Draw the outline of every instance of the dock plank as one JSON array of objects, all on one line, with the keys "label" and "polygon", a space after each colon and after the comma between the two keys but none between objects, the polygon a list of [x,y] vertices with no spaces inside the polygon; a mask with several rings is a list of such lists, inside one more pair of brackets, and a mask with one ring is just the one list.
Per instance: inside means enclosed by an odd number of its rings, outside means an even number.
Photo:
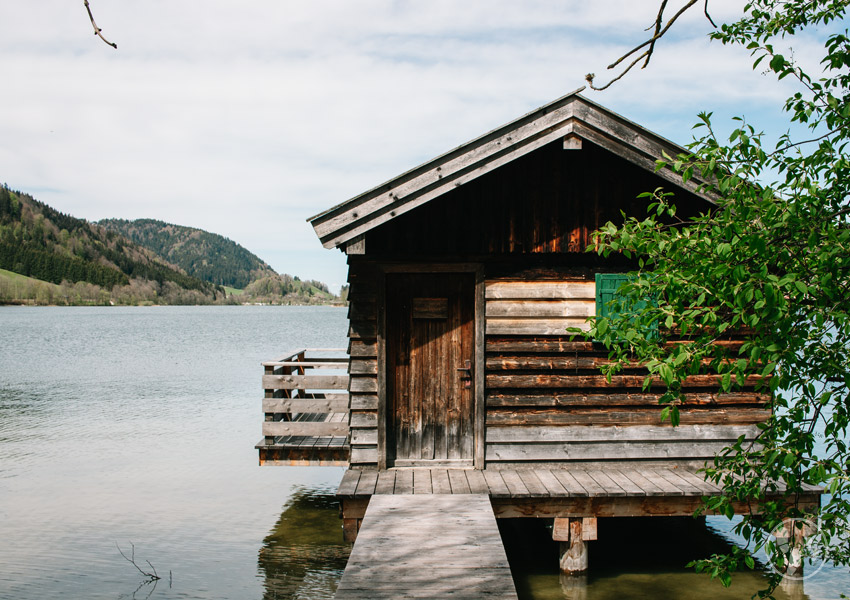
[{"label": "dock plank", "polygon": [[614,497],[625,496],[629,494],[603,471],[599,470],[589,471],[588,474],[601,486],[605,489],[606,495]]},{"label": "dock plank", "polygon": [[413,494],[428,494],[432,493],[432,480],[431,471],[428,469],[417,469],[413,471]]},{"label": "dock plank", "polygon": [[396,477],[394,494],[399,495],[413,494],[413,472],[409,469],[396,469]]},{"label": "dock plank", "polygon": [[434,494],[451,494],[451,485],[448,476],[448,471],[445,469],[432,469],[431,473],[432,475],[432,489]]},{"label": "dock plank", "polygon": [[382,471],[379,473],[375,492],[377,494],[394,494],[395,478],[395,472],[391,471]]},{"label": "dock plank", "polygon": [[606,475],[625,491],[627,496],[645,496],[646,492],[638,485],[619,471],[614,469],[606,470]]},{"label": "dock plank", "polygon": [[683,478],[678,476],[675,470],[671,469],[658,469],[657,474],[662,477],[675,486],[683,491],[687,495],[703,495],[703,487],[688,481]]},{"label": "dock plank", "polygon": [[495,498],[505,498],[510,497],[510,491],[504,481],[499,471],[493,470],[485,470],[483,473],[484,477],[490,491],[490,495]]},{"label": "dock plank", "polygon": [[522,496],[531,496],[529,491],[517,472],[514,470],[502,470],[501,473],[503,479],[511,495],[515,497]]},{"label": "dock plank", "polygon": [[468,494],[471,492],[465,472],[462,470],[453,469],[448,471],[449,479],[453,495],[454,494]]},{"label": "dock plank", "polygon": [[[452,598],[461,600],[487,598],[502,600],[516,600],[517,596],[489,497],[485,494],[433,494],[417,496],[401,495],[373,497],[370,503],[335,596],[336,600],[358,600],[389,598]],[[416,535],[411,535],[411,525],[416,525]]]},{"label": "dock plank", "polygon": [[338,488],[337,493],[338,496],[353,496],[355,494],[360,477],[362,471],[354,470],[347,470],[344,475]]},{"label": "dock plank", "polygon": [[535,470],[523,469],[518,469],[517,473],[522,481],[525,485],[531,497],[548,497],[549,493],[547,489],[537,476]]},{"label": "dock plank", "polygon": [[619,472],[635,484],[648,496],[664,496],[665,492],[664,488],[645,477],[639,472],[635,470],[625,469],[620,469]]},{"label": "dock plank", "polygon": [[569,494],[562,484],[557,479],[548,469],[536,469],[535,472],[538,478],[547,490],[549,496],[554,497],[568,497]]},{"label": "dock plank", "polygon": [[355,495],[361,496],[366,495],[372,495],[375,491],[378,475],[377,471],[364,470],[361,474],[356,490]]},{"label": "dock plank", "polygon": [[583,487],[569,471],[563,470],[557,470],[553,469],[552,472],[553,476],[562,484],[570,497],[586,497],[589,495],[587,490]]},{"label": "dock plank", "polygon": [[474,494],[489,494],[489,488],[481,470],[476,470],[467,470],[466,473],[467,479],[469,484],[470,492]]},{"label": "dock plank", "polygon": [[715,495],[723,493],[721,488],[712,482],[706,480],[698,474],[688,471],[680,470],[676,470],[677,476],[689,482],[702,490],[703,495]]},{"label": "dock plank", "polygon": [[662,495],[669,496],[681,496],[686,493],[677,485],[675,485],[660,474],[660,470],[647,470],[642,472],[643,475],[655,485],[662,489],[663,493]]},{"label": "dock plank", "polygon": [[570,472],[578,483],[586,490],[588,495],[592,497],[597,496],[608,496],[607,491],[592,478],[587,471],[579,470],[575,470]]}]

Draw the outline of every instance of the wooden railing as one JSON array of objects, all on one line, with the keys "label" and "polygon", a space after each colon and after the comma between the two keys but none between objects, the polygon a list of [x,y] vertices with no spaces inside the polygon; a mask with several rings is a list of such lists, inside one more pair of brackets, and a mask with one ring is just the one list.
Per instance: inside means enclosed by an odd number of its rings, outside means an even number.
[{"label": "wooden railing", "polygon": [[[264,445],[269,446],[290,442],[295,438],[335,438],[348,436],[348,374],[316,374],[317,370],[333,370],[347,371],[348,359],[343,348],[306,348],[290,352],[272,361],[263,362],[264,373],[262,383],[264,389],[263,410],[265,417],[263,427]],[[298,440],[300,445],[307,440]]]}]

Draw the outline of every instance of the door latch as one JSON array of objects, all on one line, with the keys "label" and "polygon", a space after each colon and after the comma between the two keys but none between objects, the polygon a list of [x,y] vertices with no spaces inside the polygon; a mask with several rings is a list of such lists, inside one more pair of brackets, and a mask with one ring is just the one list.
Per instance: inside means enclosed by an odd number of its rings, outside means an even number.
[{"label": "door latch", "polygon": [[460,379],[463,383],[463,388],[468,389],[472,387],[472,368],[470,360],[464,360],[464,367],[457,368],[457,371],[461,373]]}]

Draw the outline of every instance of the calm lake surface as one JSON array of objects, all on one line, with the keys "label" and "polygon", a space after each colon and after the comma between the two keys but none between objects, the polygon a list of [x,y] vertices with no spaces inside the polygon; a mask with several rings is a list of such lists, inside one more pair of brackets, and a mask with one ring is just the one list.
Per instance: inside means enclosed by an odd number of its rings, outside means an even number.
[{"label": "calm lake surface", "polygon": [[[114,307],[92,308],[0,307],[0,599],[86,598],[233,599],[331,599],[350,549],[342,540],[333,493],[344,471],[340,468],[258,468],[254,444],[261,438],[260,363],[297,347],[345,347],[346,309],[327,307]],[[681,567],[686,561],[723,548],[730,541],[726,520],[710,518],[707,525],[680,521],[600,522],[600,540],[591,546],[591,575],[583,589],[558,578],[556,550],[543,523],[500,522],[521,596],[529,599],[748,598],[761,582],[758,575],[744,575],[728,590]],[[829,567],[805,582],[805,598],[828,600],[850,591],[850,574]],[[154,588],[119,553],[117,545],[129,555],[133,543],[137,563],[148,571],[148,560],[162,578]]]}]

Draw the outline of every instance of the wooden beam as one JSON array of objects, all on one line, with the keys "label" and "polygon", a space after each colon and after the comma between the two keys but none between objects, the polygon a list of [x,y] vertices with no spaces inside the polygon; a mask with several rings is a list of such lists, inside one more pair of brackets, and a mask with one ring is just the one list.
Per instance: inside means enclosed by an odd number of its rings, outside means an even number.
[{"label": "wooden beam", "polygon": [[531,463],[540,462],[562,462],[585,460],[698,460],[709,460],[729,446],[731,442],[722,440],[711,442],[625,442],[569,443],[487,444],[487,458],[490,463],[502,461]]},{"label": "wooden beam", "polygon": [[485,313],[486,279],[483,265],[477,265],[475,272],[474,299],[474,368],[473,372],[474,382],[474,421],[473,425],[474,457],[474,465],[476,469],[482,470],[486,467],[485,456],[486,452],[485,443],[486,422],[485,385]]},{"label": "wooden beam", "polygon": [[598,533],[597,532],[597,521],[596,517],[584,517],[582,520],[582,539],[585,541],[592,541],[597,540]]},{"label": "wooden beam", "polygon": [[[598,517],[679,516],[692,517],[695,511],[703,506],[702,496],[668,496],[659,497],[613,497],[523,498],[502,498],[491,496],[491,501],[497,518],[520,518],[527,517],[544,518],[593,516]],[[798,508],[803,511],[817,508],[819,504],[819,494],[800,495]],[[760,511],[758,503],[734,502],[732,506],[736,514],[749,514],[751,508],[757,515]],[[776,495],[773,500],[782,500],[782,495]]]},{"label": "wooden beam", "polygon": [[345,253],[349,255],[362,255],[366,254],[366,242],[365,235],[361,235],[354,238],[345,244]]},{"label": "wooden beam", "polygon": [[589,330],[590,326],[585,317],[565,318],[532,318],[520,319],[487,317],[486,325],[486,335],[565,335],[568,328],[577,328],[584,331]]},{"label": "wooden beam", "polygon": [[552,317],[571,318],[584,318],[595,315],[596,305],[594,300],[577,299],[575,300],[490,300],[486,302],[486,315],[490,318],[548,318]]},{"label": "wooden beam", "polygon": [[262,379],[262,385],[263,389],[311,389],[315,390],[328,389],[338,389],[345,390],[348,386],[348,381],[349,377],[346,375],[330,376],[308,375],[264,375]]},{"label": "wooden beam", "polygon": [[330,422],[280,421],[278,422],[263,422],[262,427],[262,434],[265,436],[313,436],[317,437],[328,436],[347,436],[349,429],[348,423]]},{"label": "wooden beam", "polygon": [[526,443],[561,442],[565,443],[586,442],[654,442],[677,441],[681,442],[712,441],[734,442],[741,436],[753,439],[760,431],[756,425],[682,425],[675,427],[668,425],[647,425],[596,427],[578,426],[548,426],[542,425],[537,427],[523,426],[491,427],[487,433],[488,444],[501,443]]},{"label": "wooden beam", "polygon": [[485,294],[487,300],[550,299],[562,300],[566,299],[581,300],[595,300],[595,281],[585,281],[492,281],[487,283]]},{"label": "wooden beam", "polygon": [[[503,407],[599,407],[612,408],[618,406],[629,406],[658,407],[659,393],[576,393],[568,391],[554,391],[549,393],[516,391],[512,392],[491,392],[487,394],[487,406],[492,408]],[[686,393],[682,406],[745,405],[763,406],[769,399],[767,395],[752,392],[717,393],[713,392]],[[566,358],[564,364],[571,360]],[[542,357],[538,360],[548,360]]]},{"label": "wooden beam", "polygon": [[556,517],[553,522],[552,540],[567,543],[570,539],[570,518],[560,518]]},{"label": "wooden beam", "polygon": [[570,133],[564,137],[563,142],[563,148],[566,150],[582,150],[582,139],[578,135],[574,133]]},{"label": "wooden beam", "polygon": [[348,412],[348,398],[346,394],[341,397],[332,399],[326,398],[262,398],[262,409],[264,413],[343,413]]},{"label": "wooden beam", "polygon": [[[619,425],[653,425],[662,426],[660,406],[652,408],[627,410],[593,408],[537,410],[488,410],[487,419],[488,432],[491,426],[506,426],[510,425],[523,426],[586,425],[614,426]],[[770,417],[770,411],[753,408],[686,408],[679,411],[681,425],[709,424],[714,425],[745,425],[761,423]]]},{"label": "wooden beam", "polygon": [[[529,375],[505,374],[489,374],[486,379],[487,388],[586,388],[590,387],[603,388],[642,388],[645,379],[644,375],[614,375],[610,377],[603,375],[533,374]],[[688,375],[682,382],[682,388],[699,387],[720,388],[721,375]],[[754,386],[763,380],[762,376],[754,375],[745,378],[744,386]],[[661,388],[664,384],[660,377],[651,377],[651,385]]]}]

